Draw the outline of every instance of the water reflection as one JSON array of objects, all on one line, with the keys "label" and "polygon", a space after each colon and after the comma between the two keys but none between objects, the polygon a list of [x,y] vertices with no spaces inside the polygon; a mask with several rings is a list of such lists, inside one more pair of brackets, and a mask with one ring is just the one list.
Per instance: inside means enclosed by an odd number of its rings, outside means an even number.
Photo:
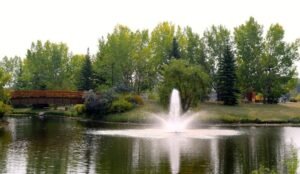
[{"label": "water reflection", "polygon": [[182,139],[178,136],[174,135],[174,136],[168,138],[167,143],[169,147],[169,157],[171,168],[171,172],[174,174],[175,174],[179,173],[180,163],[180,139]]},{"label": "water reflection", "polygon": [[9,149],[8,145],[11,143],[12,139],[11,135],[6,132],[5,130],[0,128],[0,171],[4,173],[6,173],[6,161],[8,157],[8,149]]},{"label": "water reflection", "polygon": [[102,127],[90,128],[75,121],[60,119],[51,119],[39,120],[26,118],[28,119],[9,119],[14,123],[9,125],[6,129],[0,129],[0,173],[99,173],[104,174],[141,173],[200,173],[227,174],[250,173],[263,167],[281,173],[289,173],[294,170],[300,173],[297,168],[300,144],[300,137],[299,139],[300,128],[295,128],[289,127],[283,128],[279,127],[249,128],[235,128],[245,133],[238,136],[224,136],[216,138],[207,138],[197,139],[174,135],[159,139],[148,138],[144,139],[132,137],[123,137],[96,135],[88,133],[101,129],[108,129]]},{"label": "water reflection", "polygon": [[[9,173],[26,173],[27,160],[26,157],[27,159],[26,153],[27,155],[27,146],[26,142],[22,141],[19,141],[11,145],[8,151],[7,158],[6,172]],[[17,164],[19,165],[14,165]]]},{"label": "water reflection", "polygon": [[211,173],[214,174],[218,174],[219,170],[220,161],[219,158],[219,152],[218,143],[218,139],[214,139],[210,141],[210,148],[211,146],[210,153],[211,158],[210,162],[212,167],[211,168]]}]

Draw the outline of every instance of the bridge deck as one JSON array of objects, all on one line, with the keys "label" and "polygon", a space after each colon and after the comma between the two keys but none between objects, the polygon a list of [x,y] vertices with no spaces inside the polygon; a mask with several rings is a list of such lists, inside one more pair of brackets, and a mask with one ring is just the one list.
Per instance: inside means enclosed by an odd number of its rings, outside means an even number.
[{"label": "bridge deck", "polygon": [[83,92],[79,91],[62,91],[42,90],[16,90],[18,91],[13,91],[11,94],[11,101],[13,105],[24,105],[45,104],[64,105],[75,104],[79,104],[84,102],[83,99]]}]

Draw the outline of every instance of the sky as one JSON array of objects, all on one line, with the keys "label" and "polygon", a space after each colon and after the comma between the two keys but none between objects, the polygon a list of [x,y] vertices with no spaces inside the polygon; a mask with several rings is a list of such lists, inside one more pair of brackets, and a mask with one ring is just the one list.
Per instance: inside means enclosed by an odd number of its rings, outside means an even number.
[{"label": "sky", "polygon": [[98,39],[110,33],[117,24],[122,24],[127,26],[133,30],[142,29],[149,29],[150,31],[158,24],[164,21],[168,21],[183,27],[188,26],[192,27],[193,31],[201,34],[212,25],[224,25],[232,31],[236,27],[242,24],[252,16],[263,26],[265,32],[271,24],[278,23],[282,25],[285,31],[285,40],[290,42],[300,37],[300,0],[0,0],[0,58],[7,56],[18,56],[25,57],[27,49],[30,48],[31,43],[37,40],[57,42],[64,42],[69,46],[69,50],[74,54],[85,54],[88,47],[93,55],[97,52]]}]

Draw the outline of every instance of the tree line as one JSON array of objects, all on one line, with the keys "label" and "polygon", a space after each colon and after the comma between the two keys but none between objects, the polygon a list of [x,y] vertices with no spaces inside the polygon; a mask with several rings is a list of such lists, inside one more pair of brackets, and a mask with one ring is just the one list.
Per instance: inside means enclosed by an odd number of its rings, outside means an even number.
[{"label": "tree line", "polygon": [[122,86],[138,94],[148,91],[153,91],[159,93],[162,102],[166,103],[172,88],[178,88],[181,93],[185,109],[201,100],[206,100],[209,94],[213,92],[217,93],[217,98],[225,104],[232,105],[236,104],[239,98],[244,99],[250,92],[262,93],[265,103],[276,103],[279,97],[286,93],[295,86],[297,79],[295,61],[299,59],[298,48],[300,42],[285,42],[284,37],[284,28],[279,24],[272,24],[264,34],[263,27],[251,16],[245,23],[238,26],[232,31],[221,25],[210,27],[200,35],[187,26],[183,28],[168,22],[159,23],[150,33],[148,29],[133,31],[125,25],[117,25],[111,33],[98,40],[98,52],[94,55],[90,55],[89,51],[84,55],[79,54],[73,55],[69,50],[67,45],[63,43],[58,43],[35,41],[27,51],[25,58],[15,57],[4,57],[0,64],[4,71],[10,74],[11,79],[7,86],[13,89],[84,90],[92,89],[99,92],[104,92],[116,86]]}]

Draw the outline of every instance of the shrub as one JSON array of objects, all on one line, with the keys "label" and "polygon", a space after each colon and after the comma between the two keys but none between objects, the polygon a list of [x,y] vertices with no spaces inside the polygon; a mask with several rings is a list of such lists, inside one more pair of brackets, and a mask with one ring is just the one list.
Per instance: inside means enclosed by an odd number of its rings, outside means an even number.
[{"label": "shrub", "polygon": [[143,105],[144,103],[144,102],[141,96],[139,95],[133,95],[133,101],[138,105]]},{"label": "shrub", "polygon": [[121,85],[120,89],[116,90],[116,88],[111,89],[105,92],[101,92],[101,94],[99,95],[92,91],[85,92],[84,96],[85,102],[85,107],[81,106],[76,106],[77,109],[74,108],[78,114],[85,112],[88,115],[92,116],[95,118],[100,119],[104,116],[110,113],[114,113],[123,112],[131,109],[136,105],[143,105],[143,99],[138,95],[133,95],[129,93],[125,93],[126,89],[123,85],[123,88]]},{"label": "shrub", "polygon": [[295,100],[300,101],[300,94],[298,94],[295,98]]},{"label": "shrub", "polygon": [[148,99],[151,100],[155,100],[155,101],[159,100],[159,96],[157,92],[149,92],[148,95]]},{"label": "shrub", "polygon": [[102,84],[98,86],[97,85],[96,91],[101,93],[105,92],[104,93],[110,89],[110,87],[108,85]]},{"label": "shrub", "polygon": [[296,102],[298,101],[294,98],[290,98],[290,102]]},{"label": "shrub", "polygon": [[11,112],[12,111],[12,107],[11,106],[6,104],[1,101],[0,102],[0,118],[1,118],[6,114]]},{"label": "shrub", "polygon": [[76,104],[74,107],[74,109],[77,115],[80,115],[84,113],[85,111],[85,105],[83,104]]},{"label": "shrub", "polygon": [[262,93],[258,93],[255,97],[255,102],[262,102],[263,100],[263,94]]},{"label": "shrub", "polygon": [[117,85],[115,88],[114,86],[114,91],[117,93],[129,93],[133,91],[132,88],[124,84],[121,84]]},{"label": "shrub", "polygon": [[[133,104],[134,105],[143,105],[144,103],[144,102],[141,96],[137,95],[127,94],[128,95],[123,96],[124,99],[129,102]],[[122,96],[121,97],[122,99]]]},{"label": "shrub", "polygon": [[252,171],[251,174],[277,174],[277,172],[272,169],[270,169],[262,165],[260,165],[259,169]]},{"label": "shrub", "polygon": [[106,92],[105,92],[100,95],[98,95],[92,91],[85,92],[84,96],[85,102],[86,113],[89,115],[96,115],[99,117],[101,117],[108,113],[110,109],[112,102],[114,99],[116,94],[115,94],[114,90],[110,90]]},{"label": "shrub", "polygon": [[146,98],[149,100],[158,101],[160,100],[159,92],[159,88],[157,87],[153,88],[155,89],[149,90],[144,94],[146,94]]},{"label": "shrub", "polygon": [[114,113],[115,112],[119,112],[117,113],[123,112],[129,110],[133,108],[133,104],[128,101],[122,97],[112,102],[111,108],[110,111]]}]

